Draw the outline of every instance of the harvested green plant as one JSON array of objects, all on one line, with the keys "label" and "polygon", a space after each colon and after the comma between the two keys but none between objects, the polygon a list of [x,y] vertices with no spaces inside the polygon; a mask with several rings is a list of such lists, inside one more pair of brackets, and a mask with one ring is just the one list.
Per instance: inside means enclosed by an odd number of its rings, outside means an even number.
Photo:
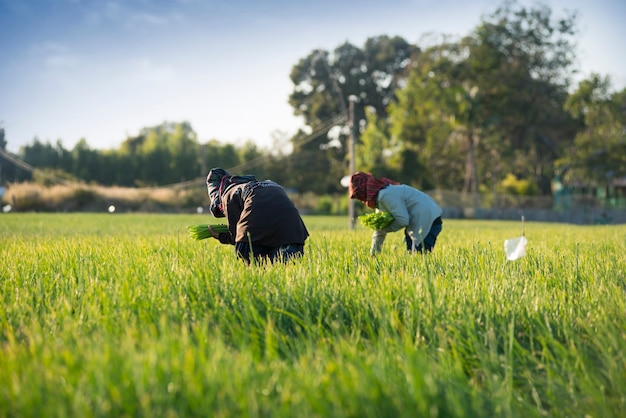
[{"label": "harvested green plant", "polygon": [[391,213],[380,211],[375,212],[359,216],[361,223],[365,226],[374,230],[380,230],[384,228],[390,224],[394,219]]},{"label": "harvested green plant", "polygon": [[[209,230],[209,224],[199,224],[187,226],[188,231],[190,236],[196,240],[201,240],[209,238],[212,236]],[[216,225],[211,225],[212,229],[217,233],[228,232],[228,225],[222,224],[214,224]]]}]

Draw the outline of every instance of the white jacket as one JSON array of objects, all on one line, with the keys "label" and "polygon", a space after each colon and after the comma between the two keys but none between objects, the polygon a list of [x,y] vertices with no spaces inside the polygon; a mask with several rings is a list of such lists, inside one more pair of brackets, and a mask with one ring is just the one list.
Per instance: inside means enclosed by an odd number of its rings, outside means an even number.
[{"label": "white jacket", "polygon": [[380,252],[387,233],[397,231],[406,227],[407,233],[412,237],[415,248],[420,245],[430,230],[434,220],[442,215],[442,210],[436,202],[430,196],[423,192],[407,185],[390,185],[379,191],[376,204],[377,210],[391,213],[395,220],[389,225],[383,229],[374,232],[372,238],[372,244],[370,252],[373,254]]}]

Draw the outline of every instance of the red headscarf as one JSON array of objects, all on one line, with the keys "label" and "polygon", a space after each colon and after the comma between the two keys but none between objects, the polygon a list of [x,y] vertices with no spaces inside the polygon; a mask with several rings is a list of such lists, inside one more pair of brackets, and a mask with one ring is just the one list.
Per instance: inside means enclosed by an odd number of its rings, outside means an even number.
[{"label": "red headscarf", "polygon": [[378,193],[380,190],[391,184],[399,184],[398,182],[384,177],[379,179],[368,173],[360,172],[356,172],[350,177],[349,192],[350,198],[359,200],[365,203],[369,207],[373,209],[376,207],[376,201]]}]

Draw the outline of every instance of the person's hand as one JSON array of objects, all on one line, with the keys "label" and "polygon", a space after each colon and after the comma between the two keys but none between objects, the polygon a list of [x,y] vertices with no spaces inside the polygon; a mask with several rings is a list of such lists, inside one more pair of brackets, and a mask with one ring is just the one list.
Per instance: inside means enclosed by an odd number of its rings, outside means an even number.
[{"label": "person's hand", "polygon": [[209,232],[210,232],[213,238],[218,239],[219,239],[219,234],[213,230],[212,226],[210,225],[208,225]]}]

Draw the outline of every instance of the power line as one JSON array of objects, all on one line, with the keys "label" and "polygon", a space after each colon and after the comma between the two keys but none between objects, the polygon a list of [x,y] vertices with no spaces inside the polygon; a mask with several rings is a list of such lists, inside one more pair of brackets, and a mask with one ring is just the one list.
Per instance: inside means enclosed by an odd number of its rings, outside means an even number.
[{"label": "power line", "polygon": [[0,149],[0,155],[17,166],[26,170],[31,173],[37,173],[46,178],[55,182],[63,184],[71,183],[65,179],[60,178],[50,174],[42,170],[32,166],[15,156],[8,152],[4,150]]}]

